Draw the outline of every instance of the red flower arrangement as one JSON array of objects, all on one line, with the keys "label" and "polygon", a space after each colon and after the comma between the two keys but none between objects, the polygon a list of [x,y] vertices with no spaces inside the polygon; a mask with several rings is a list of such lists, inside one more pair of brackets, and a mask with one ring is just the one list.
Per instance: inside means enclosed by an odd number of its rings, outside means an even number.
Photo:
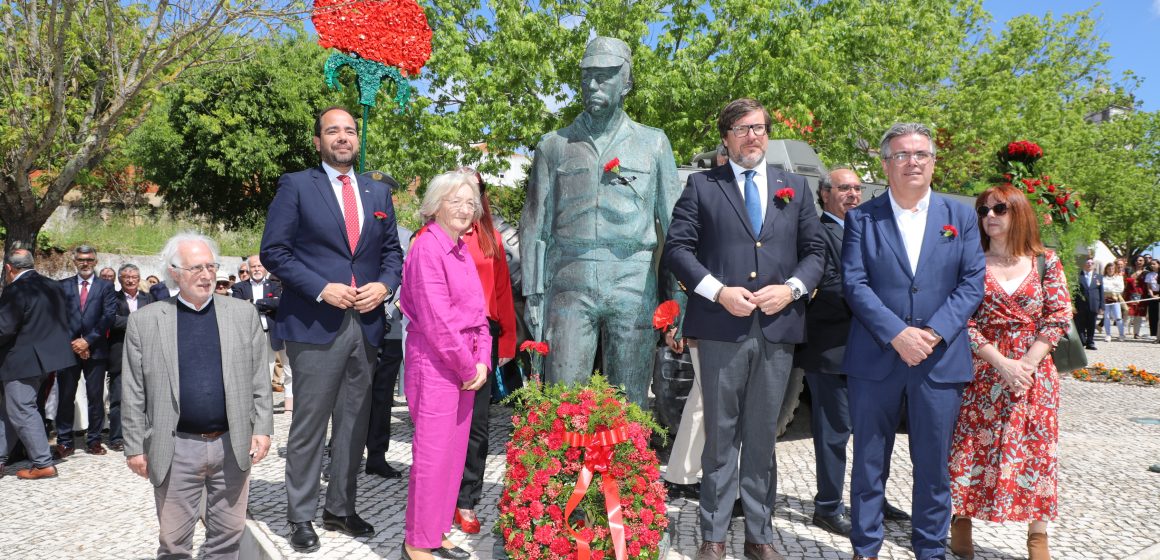
[{"label": "red flower arrangement", "polygon": [[381,221],[386,219],[387,218],[387,214],[381,211],[374,211],[373,215],[375,219]]},{"label": "red flower arrangement", "polygon": [[949,224],[942,226],[942,236],[948,238],[953,239],[957,238],[958,234],[957,228],[954,225]]},{"label": "red flower arrangement", "polygon": [[619,174],[620,170],[620,161],[618,157],[614,157],[613,159],[606,162],[603,167],[603,171],[607,173]]},{"label": "red flower arrangement", "polygon": [[1049,175],[1037,175],[1036,170],[1037,162],[1046,154],[1038,144],[1025,140],[1008,143],[997,155],[1003,183],[1017,187],[1024,192],[1040,216],[1043,227],[1065,227],[1079,218],[1080,199],[1075,192],[1063,185],[1054,183]]},{"label": "red flower arrangement", "polygon": [[794,197],[794,189],[786,187],[778,190],[775,195],[776,198],[780,199],[783,203],[788,204]]},{"label": "red flower arrangement", "polygon": [[355,53],[364,58],[399,68],[405,74],[418,74],[431,55],[431,41],[432,33],[422,8],[415,0],[315,0],[312,20],[319,36],[319,44],[325,48],[334,48],[347,53]]},{"label": "red flower arrangement", "polygon": [[550,352],[549,343],[529,340],[522,343],[519,348],[520,351],[534,352],[542,356],[546,355]]},{"label": "red flower arrangement", "polygon": [[676,319],[680,313],[680,305],[674,300],[668,300],[658,305],[654,313],[652,322],[655,329],[666,332],[675,325]]},{"label": "red flower arrangement", "polygon": [[1027,164],[1031,164],[1044,156],[1044,150],[1034,142],[1024,140],[1010,143],[1001,150],[999,156],[1002,161],[1015,161]]},{"label": "red flower arrangement", "polygon": [[[660,479],[658,458],[648,445],[652,430],[659,430],[649,414],[629,402],[601,376],[595,375],[587,385],[573,386],[532,384],[519,389],[510,398],[517,411],[512,417],[513,434],[507,445],[507,467],[497,529],[501,532],[506,552],[514,560],[554,560],[655,559],[667,525],[665,491]],[[599,491],[587,491],[593,485]]]}]

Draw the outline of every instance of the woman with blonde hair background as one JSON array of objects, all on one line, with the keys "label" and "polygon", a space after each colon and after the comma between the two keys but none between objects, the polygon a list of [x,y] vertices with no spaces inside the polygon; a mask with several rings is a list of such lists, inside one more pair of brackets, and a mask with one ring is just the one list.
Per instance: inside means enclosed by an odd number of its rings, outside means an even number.
[{"label": "woman with blonde hair background", "polygon": [[984,299],[967,325],[974,358],[975,378],[966,388],[952,441],[950,471],[954,517],[951,528],[951,550],[962,558],[973,558],[974,549],[971,531],[972,518],[995,522],[1015,521],[1028,523],[1027,545],[1031,560],[1049,559],[1046,530],[1048,522],[1057,518],[1057,494],[1059,375],[1049,352],[1067,332],[1072,317],[1070,298],[1060,258],[1041,243],[1035,215],[1024,194],[1007,184],[988,189],[975,200],[986,263]]}]

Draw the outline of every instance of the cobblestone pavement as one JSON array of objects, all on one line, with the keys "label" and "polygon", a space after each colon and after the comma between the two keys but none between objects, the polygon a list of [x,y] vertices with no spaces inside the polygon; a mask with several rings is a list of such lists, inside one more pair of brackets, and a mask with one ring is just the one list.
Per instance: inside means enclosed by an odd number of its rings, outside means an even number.
[{"label": "cobblestone pavement", "polygon": [[[1160,418],[1160,388],[1084,383],[1067,378],[1062,382],[1060,518],[1050,529],[1054,559],[1121,559],[1160,543],[1160,474],[1148,473],[1147,466],[1160,461],[1160,426],[1133,422],[1134,418]],[[157,526],[150,483],[129,473],[121,455],[88,456],[83,451],[60,464],[58,479],[32,482],[19,480],[10,474],[0,479],[0,558],[16,560],[48,558],[77,559],[149,559],[155,554]],[[286,558],[400,558],[407,480],[388,481],[364,474],[359,476],[359,512],[379,530],[373,538],[355,539],[319,529],[323,548],[312,554],[297,554],[287,545],[282,457],[273,454],[253,471],[250,502],[251,526],[272,549]],[[778,550],[788,558],[851,558],[850,543],[810,525],[814,487],[812,446],[803,409],[787,437],[778,443],[779,492],[774,521]],[[485,523],[482,534],[469,536],[456,532],[451,536],[482,560],[495,558],[496,538],[489,532],[497,514],[503,464],[502,450],[509,410],[495,406],[492,417],[492,446],[479,515]],[[977,557],[982,560],[1026,558],[1025,526],[976,522]],[[1113,367],[1132,364],[1160,372],[1160,343],[1101,341],[1089,357]],[[693,558],[698,541],[697,503],[674,500],[668,511],[673,520],[673,548],[666,560]],[[891,502],[907,510],[911,503],[908,440],[898,437],[887,494]],[[404,469],[409,462],[411,434],[405,408],[394,409],[395,425],[389,461]],[[909,549],[909,523],[888,523],[882,559],[914,558]],[[729,557],[742,559],[743,529],[739,520],[733,523]],[[282,413],[276,417],[275,447],[283,449],[290,418]]]}]

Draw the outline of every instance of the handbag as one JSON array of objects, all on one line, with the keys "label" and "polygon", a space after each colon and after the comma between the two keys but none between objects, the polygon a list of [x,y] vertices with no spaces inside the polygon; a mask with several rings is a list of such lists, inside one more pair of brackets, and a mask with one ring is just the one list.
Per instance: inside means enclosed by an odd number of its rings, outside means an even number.
[{"label": "handbag", "polygon": [[[1058,373],[1068,373],[1088,366],[1088,360],[1075,323],[1072,319],[1069,323],[1069,330],[1058,342],[1051,352]],[[1040,254],[1036,258],[1041,286],[1045,276],[1046,267],[1044,255]]]}]

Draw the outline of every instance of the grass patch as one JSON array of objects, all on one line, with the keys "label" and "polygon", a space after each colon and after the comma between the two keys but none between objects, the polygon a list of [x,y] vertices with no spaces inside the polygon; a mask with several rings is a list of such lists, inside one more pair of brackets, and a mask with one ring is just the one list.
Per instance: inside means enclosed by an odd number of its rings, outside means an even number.
[{"label": "grass patch", "polygon": [[219,244],[222,256],[243,256],[257,253],[260,245],[262,230],[259,226],[241,230],[229,230],[203,222],[189,219],[176,219],[165,216],[135,216],[115,214],[105,218],[88,214],[79,214],[42,231],[42,238],[46,237],[50,245],[68,250],[78,245],[89,244],[101,253],[140,255],[158,254],[171,236],[183,231],[195,231],[211,237]]}]

